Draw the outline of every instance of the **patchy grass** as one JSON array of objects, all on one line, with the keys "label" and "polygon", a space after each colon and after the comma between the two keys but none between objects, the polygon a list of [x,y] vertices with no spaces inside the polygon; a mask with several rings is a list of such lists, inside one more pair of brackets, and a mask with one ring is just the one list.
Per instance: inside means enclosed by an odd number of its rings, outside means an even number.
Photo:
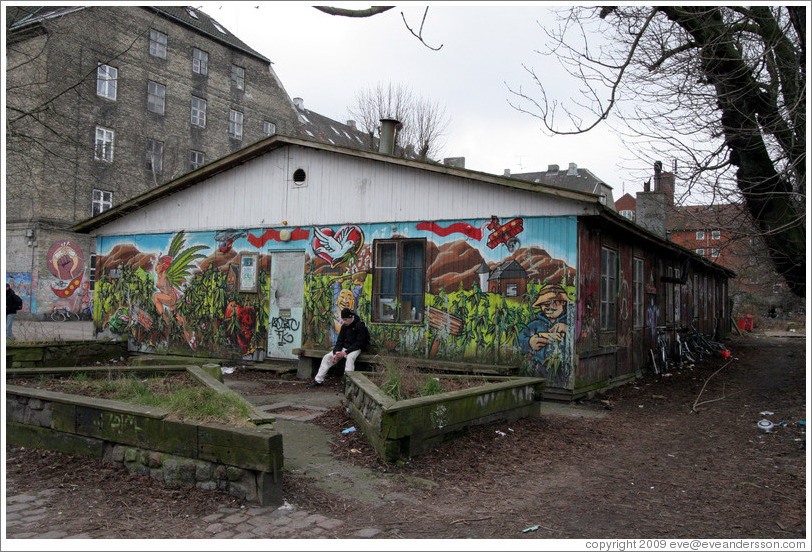
[{"label": "patchy grass", "polygon": [[488,383],[487,377],[479,376],[474,376],[443,378],[421,371],[417,365],[412,360],[395,357],[383,357],[379,364],[379,369],[369,377],[381,390],[396,401],[419,397],[435,395],[446,392],[480,386]]},{"label": "patchy grass", "polygon": [[19,378],[7,383],[98,398],[114,400],[147,406],[159,407],[169,410],[172,418],[183,421],[202,422],[214,422],[251,428],[249,405],[234,391],[221,392],[198,384],[189,374],[181,373],[140,378],[132,376],[109,374],[105,376],[92,377],[81,371],[69,378],[55,378],[44,376],[36,378]]}]

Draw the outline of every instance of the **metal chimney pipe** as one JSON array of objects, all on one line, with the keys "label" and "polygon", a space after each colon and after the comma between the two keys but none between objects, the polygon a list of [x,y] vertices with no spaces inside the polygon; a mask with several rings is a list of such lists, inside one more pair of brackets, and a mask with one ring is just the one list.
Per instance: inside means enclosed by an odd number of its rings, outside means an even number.
[{"label": "metal chimney pipe", "polygon": [[654,164],[654,191],[662,191],[662,162],[657,160]]},{"label": "metal chimney pipe", "polygon": [[379,152],[383,154],[394,155],[395,138],[395,134],[397,127],[400,123],[398,120],[392,119],[380,119],[381,127],[379,145]]}]

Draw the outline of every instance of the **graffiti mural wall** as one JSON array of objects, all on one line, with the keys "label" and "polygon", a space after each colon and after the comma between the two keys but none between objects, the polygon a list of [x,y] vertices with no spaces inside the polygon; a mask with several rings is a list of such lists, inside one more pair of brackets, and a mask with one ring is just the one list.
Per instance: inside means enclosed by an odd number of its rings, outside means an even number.
[{"label": "graffiti mural wall", "polygon": [[[339,312],[351,307],[368,323],[376,351],[412,357],[521,366],[524,373],[546,377],[552,386],[571,386],[576,312],[577,221],[575,217],[493,218],[476,220],[418,221],[410,223],[352,224],[300,228],[254,229],[98,238],[97,329],[127,335],[133,345],[143,350],[164,350],[187,354],[204,349],[208,354],[242,356],[267,348],[269,328],[273,339],[282,328],[279,321],[269,324],[269,306],[272,302],[271,258],[275,251],[300,251],[304,255],[303,312],[300,327],[303,348],[331,348],[339,330]],[[256,293],[241,292],[241,259],[256,253]]]}]

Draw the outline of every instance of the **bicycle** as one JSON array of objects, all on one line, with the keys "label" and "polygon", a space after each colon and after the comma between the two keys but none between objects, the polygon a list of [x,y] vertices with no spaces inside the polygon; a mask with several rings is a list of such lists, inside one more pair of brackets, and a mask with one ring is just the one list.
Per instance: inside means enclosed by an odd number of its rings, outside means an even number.
[{"label": "bicycle", "polygon": [[54,307],[50,315],[51,320],[55,322],[61,322],[75,320],[79,321],[79,315],[68,309],[63,307],[59,308]]},{"label": "bicycle", "polygon": [[656,348],[650,350],[652,365],[653,370],[657,376],[661,377],[668,375],[669,357],[668,351],[669,349],[668,337],[665,326],[657,326]]},{"label": "bicycle", "polygon": [[681,335],[681,333],[686,332],[689,328],[677,328],[675,334],[675,356],[677,360],[678,366],[681,370],[686,364],[692,365],[696,363],[696,356],[690,345]]},{"label": "bicycle", "polygon": [[723,356],[727,349],[722,343],[713,340],[708,336],[698,331],[695,326],[696,319],[694,319],[689,327],[679,328],[677,332],[686,332],[683,341],[688,349],[692,352],[692,356],[696,357],[696,360],[701,361],[703,356],[712,356],[719,355]]}]

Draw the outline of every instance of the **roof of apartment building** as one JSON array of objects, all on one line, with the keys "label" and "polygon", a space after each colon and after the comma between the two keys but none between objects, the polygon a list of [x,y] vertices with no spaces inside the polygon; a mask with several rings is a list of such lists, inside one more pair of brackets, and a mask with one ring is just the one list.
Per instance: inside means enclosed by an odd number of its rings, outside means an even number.
[{"label": "roof of apartment building", "polygon": [[612,193],[612,187],[599,178],[586,168],[578,167],[576,163],[569,163],[567,169],[561,170],[557,164],[549,165],[547,171],[520,173],[511,174],[506,170],[506,175],[512,178],[525,180],[536,183],[581,191],[598,195],[605,194],[607,207],[615,210],[615,203]]},{"label": "roof of apartment building", "polygon": [[740,203],[725,203],[727,204],[683,206],[675,206],[666,218],[668,231],[689,231],[715,228],[720,229],[741,229],[743,225],[751,225],[751,218],[744,205]]},{"label": "roof of apartment building", "polygon": [[358,149],[376,151],[377,137],[370,144],[370,138],[368,134],[357,128],[355,121],[340,122],[305,108],[303,99],[298,97],[293,99],[294,104],[303,122],[298,131],[302,138],[354,149]]},{"label": "roof of apartment building", "polygon": [[[213,18],[200,10],[191,7],[177,6],[143,6],[143,9],[152,10],[159,15],[204,35],[213,40],[269,63],[270,60],[243,42]],[[7,10],[6,29],[11,32],[23,30],[49,20],[93,7],[39,6],[9,6]]]}]

